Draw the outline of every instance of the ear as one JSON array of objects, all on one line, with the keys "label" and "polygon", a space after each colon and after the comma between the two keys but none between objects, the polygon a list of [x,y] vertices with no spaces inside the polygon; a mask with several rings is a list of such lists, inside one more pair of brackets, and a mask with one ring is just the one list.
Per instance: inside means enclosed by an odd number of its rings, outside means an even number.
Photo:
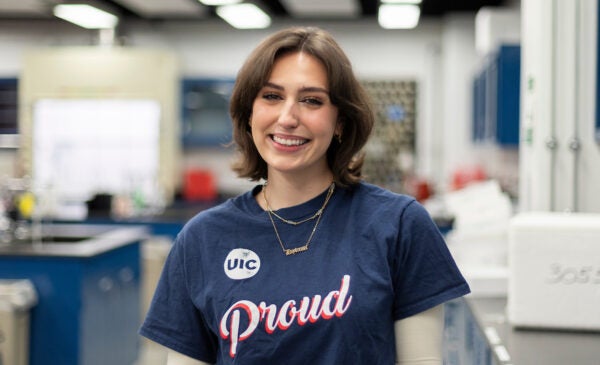
[{"label": "ear", "polygon": [[341,138],[343,133],[343,124],[339,119],[336,124],[335,131],[334,130],[334,135],[338,137],[336,138]]}]

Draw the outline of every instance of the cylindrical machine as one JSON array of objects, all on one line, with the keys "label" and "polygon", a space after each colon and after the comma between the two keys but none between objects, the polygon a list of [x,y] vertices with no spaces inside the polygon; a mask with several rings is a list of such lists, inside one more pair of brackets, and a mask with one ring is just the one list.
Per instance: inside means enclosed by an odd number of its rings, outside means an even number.
[{"label": "cylindrical machine", "polygon": [[37,302],[37,295],[33,285],[29,280],[0,280],[0,365],[29,365],[29,336],[30,318],[29,311]]}]

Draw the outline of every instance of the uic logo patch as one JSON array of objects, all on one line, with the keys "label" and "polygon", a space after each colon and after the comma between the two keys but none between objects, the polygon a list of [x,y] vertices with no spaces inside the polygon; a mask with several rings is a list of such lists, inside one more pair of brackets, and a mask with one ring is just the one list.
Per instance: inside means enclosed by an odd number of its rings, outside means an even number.
[{"label": "uic logo patch", "polygon": [[236,280],[246,279],[256,275],[260,268],[260,259],[256,253],[247,249],[238,248],[232,250],[227,256],[224,263],[224,271],[229,278]]}]

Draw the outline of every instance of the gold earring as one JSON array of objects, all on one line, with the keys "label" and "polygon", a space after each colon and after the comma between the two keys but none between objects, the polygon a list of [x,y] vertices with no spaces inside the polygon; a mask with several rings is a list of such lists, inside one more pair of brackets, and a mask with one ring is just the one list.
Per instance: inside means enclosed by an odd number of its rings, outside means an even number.
[{"label": "gold earring", "polygon": [[335,136],[339,144],[343,143],[342,142],[342,139],[341,134],[336,134]]}]

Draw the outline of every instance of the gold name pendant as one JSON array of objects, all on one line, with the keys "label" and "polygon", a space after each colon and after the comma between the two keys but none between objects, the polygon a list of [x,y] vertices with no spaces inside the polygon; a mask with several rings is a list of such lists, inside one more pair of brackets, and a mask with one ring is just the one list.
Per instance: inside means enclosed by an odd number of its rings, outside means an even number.
[{"label": "gold name pendant", "polygon": [[285,251],[285,255],[287,256],[296,254],[308,250],[308,245],[304,245],[304,246],[297,247],[292,249],[286,249]]}]

